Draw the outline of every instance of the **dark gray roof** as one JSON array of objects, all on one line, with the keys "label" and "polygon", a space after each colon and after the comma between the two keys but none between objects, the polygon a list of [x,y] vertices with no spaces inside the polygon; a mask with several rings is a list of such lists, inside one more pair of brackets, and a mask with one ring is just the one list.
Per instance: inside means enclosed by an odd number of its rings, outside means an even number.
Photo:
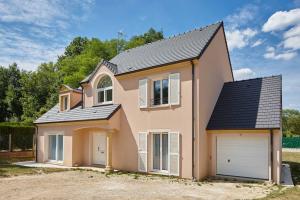
[{"label": "dark gray roof", "polygon": [[215,107],[207,127],[208,130],[233,129],[262,129],[281,128],[281,114],[282,104],[281,100],[282,92],[282,76],[273,76],[272,77],[268,77],[232,82],[225,83],[222,90]]},{"label": "dark gray roof", "polygon": [[217,31],[222,25],[222,22],[217,22],[219,23],[214,24],[182,34],[176,36],[171,38],[161,40],[138,47],[131,49],[125,51],[119,54],[109,61],[118,66],[118,71],[117,75],[135,71],[140,70],[151,67],[164,65],[170,63],[186,60],[193,59],[199,57],[205,49]]},{"label": "dark gray roof", "polygon": [[114,64],[108,61],[104,60],[102,60],[97,66],[91,74],[90,74],[81,81],[81,83],[85,83],[91,80],[101,66],[102,64],[109,68],[113,73],[113,74],[117,74],[118,70],[117,65]]},{"label": "dark gray roof", "polygon": [[82,110],[81,106],[79,106],[68,111],[63,112],[59,112],[59,106],[58,104],[55,106],[46,113],[39,118],[33,123],[37,124],[44,123],[65,122],[77,121],[98,120],[108,119],[120,108],[120,104],[116,104],[99,106],[94,107],[84,108]]},{"label": "dark gray roof", "polygon": [[106,65],[115,75],[119,75],[132,72],[160,66],[172,63],[199,58],[215,35],[219,28],[223,26],[223,22],[219,22],[214,24],[187,32],[170,38],[164,39],[141,46],[131,49],[125,51],[119,54],[113,58],[109,61],[104,60],[99,63],[93,72],[80,82],[82,83],[89,82],[102,64]]}]

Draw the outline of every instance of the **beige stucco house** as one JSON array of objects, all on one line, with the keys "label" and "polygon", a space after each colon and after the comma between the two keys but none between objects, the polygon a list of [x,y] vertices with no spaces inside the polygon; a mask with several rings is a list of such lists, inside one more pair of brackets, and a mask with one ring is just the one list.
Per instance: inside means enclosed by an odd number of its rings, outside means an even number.
[{"label": "beige stucco house", "polygon": [[281,76],[276,76],[240,81],[234,81],[224,30],[223,23],[219,22],[202,28],[125,51],[108,61],[101,61],[93,72],[81,82],[81,89],[73,89],[65,85],[61,88],[58,104],[34,122],[37,127],[37,162],[51,162],[68,166],[102,166],[109,170],[113,169],[178,176],[184,178],[202,179],[208,176],[233,176],[269,180],[280,183],[281,161]]}]

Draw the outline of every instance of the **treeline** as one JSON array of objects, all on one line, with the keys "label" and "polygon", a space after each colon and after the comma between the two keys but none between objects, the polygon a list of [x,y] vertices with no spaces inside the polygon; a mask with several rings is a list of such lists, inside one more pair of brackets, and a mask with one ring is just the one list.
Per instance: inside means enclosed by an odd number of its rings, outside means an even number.
[{"label": "treeline", "polygon": [[295,136],[300,136],[300,113],[298,110],[290,109],[286,109],[284,110],[283,111],[282,121],[283,129],[283,133],[285,137]]},{"label": "treeline", "polygon": [[[36,71],[28,71],[20,69],[16,63],[12,64],[6,68],[0,65],[0,122],[23,122],[30,123],[55,105],[58,101],[58,90],[61,84],[66,84],[75,88],[79,87],[79,82],[86,76],[93,71],[97,64],[102,59],[110,60],[118,52],[132,48],[148,43],[159,40],[164,38],[162,31],[157,31],[151,28],[146,33],[135,36],[128,40],[122,39],[114,39],[102,41],[96,38],[77,37],[66,47],[63,55],[59,56],[57,62],[42,63],[38,67]],[[22,67],[22,62],[18,64]]]}]

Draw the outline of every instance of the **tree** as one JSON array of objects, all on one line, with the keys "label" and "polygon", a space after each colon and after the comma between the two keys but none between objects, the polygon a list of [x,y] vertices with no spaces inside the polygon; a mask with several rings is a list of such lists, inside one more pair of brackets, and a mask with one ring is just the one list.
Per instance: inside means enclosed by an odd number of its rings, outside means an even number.
[{"label": "tree", "polygon": [[147,31],[147,32],[141,35],[135,36],[133,36],[127,44],[126,43],[125,49],[130,49],[139,46],[149,43],[159,40],[163,39],[164,38],[163,33],[162,31],[156,31],[155,29],[151,28]]},{"label": "tree", "polygon": [[6,100],[5,102],[7,88],[8,78],[7,69],[1,66],[0,67],[0,100],[0,121],[6,121],[9,116],[8,117],[7,107]]},{"label": "tree", "polygon": [[8,78],[6,94],[5,98],[5,102],[7,105],[7,110],[9,114],[10,119],[14,121],[19,121],[22,114],[22,106],[20,101],[21,95],[21,85],[20,83],[21,73],[16,63],[15,63],[11,65],[10,65],[7,72]]},{"label": "tree", "polygon": [[290,109],[284,109],[283,111],[282,118],[283,132],[284,136],[300,135],[300,113],[298,110]]}]

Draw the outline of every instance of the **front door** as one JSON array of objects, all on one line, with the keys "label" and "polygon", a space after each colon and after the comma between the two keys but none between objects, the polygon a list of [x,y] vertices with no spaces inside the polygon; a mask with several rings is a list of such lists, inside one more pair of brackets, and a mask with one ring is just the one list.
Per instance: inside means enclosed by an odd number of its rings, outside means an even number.
[{"label": "front door", "polygon": [[104,134],[94,133],[93,136],[93,164],[97,164],[104,165],[106,164],[106,136]]}]

